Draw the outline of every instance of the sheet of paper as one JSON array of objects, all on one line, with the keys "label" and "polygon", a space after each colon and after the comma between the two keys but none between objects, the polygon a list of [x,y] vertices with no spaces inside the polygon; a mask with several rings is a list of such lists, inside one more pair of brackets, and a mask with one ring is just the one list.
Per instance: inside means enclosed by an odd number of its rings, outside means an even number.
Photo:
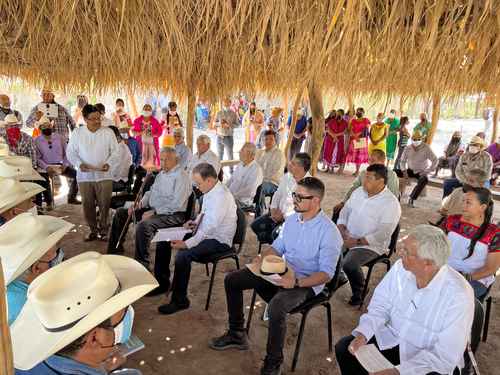
[{"label": "sheet of paper", "polygon": [[172,227],[174,228],[169,228],[159,229],[156,233],[152,240],[152,242],[172,241],[179,240],[183,240],[183,239],[186,234],[191,232],[192,231],[183,227]]},{"label": "sheet of paper", "polygon": [[125,357],[126,357],[136,352],[145,348],[145,344],[136,336],[132,335],[127,342],[124,343],[119,345],[119,353]]},{"label": "sheet of paper", "polygon": [[370,373],[376,372],[388,369],[394,368],[394,365],[385,358],[374,344],[369,344],[361,347],[356,351],[355,356],[362,366]]}]

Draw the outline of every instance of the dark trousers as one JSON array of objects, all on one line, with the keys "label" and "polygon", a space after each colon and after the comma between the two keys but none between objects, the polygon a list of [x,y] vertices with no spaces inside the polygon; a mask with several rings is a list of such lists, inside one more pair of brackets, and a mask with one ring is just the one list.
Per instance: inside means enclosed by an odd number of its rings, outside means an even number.
[{"label": "dark trousers", "polygon": [[254,289],[268,304],[269,323],[267,345],[267,359],[275,363],[283,363],[283,350],[286,332],[286,318],[288,313],[308,299],[314,297],[314,292],[312,288],[302,288],[284,289],[274,285],[255,275],[247,269],[243,269],[227,274],[224,281],[229,319],[229,327],[231,331],[236,331],[243,332],[245,329],[244,325],[243,294],[244,290]]},{"label": "dark trousers", "polygon": [[354,299],[358,299],[362,298],[362,293],[365,280],[364,274],[361,267],[379,256],[379,254],[371,250],[362,248],[353,248],[355,249],[350,249],[344,257],[343,262],[343,269],[349,281]]},{"label": "dark trousers", "polygon": [[261,216],[266,206],[265,202],[265,198],[268,196],[272,197],[277,190],[278,186],[271,182],[266,181],[268,182],[263,182],[259,187],[257,192],[256,194],[258,197],[258,202],[256,202],[256,208],[255,213],[256,217],[257,217]]},{"label": "dark trousers", "polygon": [[254,232],[257,236],[259,242],[271,244],[278,235],[281,224],[276,223],[269,214],[267,214],[262,216],[258,217],[251,223],[251,227]]},{"label": "dark trousers", "polygon": [[[428,182],[428,177],[424,174],[415,173],[412,169],[407,169],[408,178],[413,178],[417,179],[417,183],[410,195],[410,199],[415,200],[417,200],[423,189],[424,189]],[[395,169],[394,172],[396,173],[399,178],[403,178],[404,175],[402,171],[398,169]]]},{"label": "dark trousers", "polygon": [[[134,173],[135,179],[134,184],[132,190],[133,196],[137,195],[139,191],[142,184],[143,180],[147,173],[146,168],[145,170],[141,165],[137,166]],[[145,192],[149,190],[154,181],[154,179],[150,179],[150,184],[148,184],[148,188],[144,187],[143,192]]]},{"label": "dark trousers", "polygon": [[446,179],[443,184],[443,198],[444,198],[451,194],[454,189],[460,187],[464,185],[456,178],[449,178],[451,179]]},{"label": "dark trousers", "polygon": [[297,138],[293,137],[291,142],[289,154],[289,160],[293,159],[293,158],[296,154],[300,152],[304,139],[305,138]]},{"label": "dark trousers", "polygon": [[[35,201],[37,206],[42,206],[42,197],[48,206],[53,203],[53,197],[50,182],[50,178],[48,173],[41,172],[40,175],[46,180],[42,181],[33,181],[46,189],[44,192],[40,193],[35,197]],[[78,192],[78,186],[76,178],[76,170],[71,167],[66,167],[62,175],[68,178],[68,182],[69,188],[68,197],[68,201],[75,200]]]}]

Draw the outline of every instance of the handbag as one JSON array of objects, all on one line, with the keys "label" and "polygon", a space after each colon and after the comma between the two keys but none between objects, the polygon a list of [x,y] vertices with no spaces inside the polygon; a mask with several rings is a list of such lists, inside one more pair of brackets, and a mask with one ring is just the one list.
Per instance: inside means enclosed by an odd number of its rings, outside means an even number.
[{"label": "handbag", "polygon": [[367,147],[367,139],[365,138],[361,138],[357,140],[354,140],[354,149],[362,149]]}]

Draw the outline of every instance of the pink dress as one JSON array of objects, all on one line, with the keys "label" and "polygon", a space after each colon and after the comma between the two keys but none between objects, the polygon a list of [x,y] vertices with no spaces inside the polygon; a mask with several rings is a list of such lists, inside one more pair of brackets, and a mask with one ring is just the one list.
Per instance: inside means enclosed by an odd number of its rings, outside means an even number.
[{"label": "pink dress", "polygon": [[[345,159],[346,155],[345,150],[345,138],[344,134],[342,134],[334,140],[328,133],[326,133],[324,142],[324,146],[323,159],[328,166],[332,167],[337,164],[345,164]],[[343,119],[339,120],[335,118],[331,118],[326,124],[327,129],[334,133],[344,133],[348,126],[347,122]]]},{"label": "pink dress", "polygon": [[143,116],[140,116],[134,120],[132,130],[138,133],[146,131],[147,135],[143,140],[140,134],[135,137],[141,150],[143,157],[142,164],[146,165],[152,162],[158,167],[160,166],[159,138],[162,134],[163,129],[158,121],[155,117],[151,117],[149,126],[146,126],[143,121]]},{"label": "pink dress", "polygon": [[[359,119],[355,118],[351,118],[351,134],[357,134],[357,136],[351,136],[349,144],[349,149],[346,162],[351,162],[359,166],[360,165],[368,162],[368,138],[370,122],[367,118],[363,118]],[[355,147],[356,142],[364,139],[364,147]]]}]

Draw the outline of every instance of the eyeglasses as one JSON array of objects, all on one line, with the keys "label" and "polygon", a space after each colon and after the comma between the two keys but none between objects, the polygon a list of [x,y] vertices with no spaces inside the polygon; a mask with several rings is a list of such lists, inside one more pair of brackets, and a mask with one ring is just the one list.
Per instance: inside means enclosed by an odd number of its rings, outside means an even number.
[{"label": "eyeglasses", "polygon": [[292,194],[292,198],[299,203],[303,200],[309,200],[314,198],[314,196],[304,196],[294,192]]}]

